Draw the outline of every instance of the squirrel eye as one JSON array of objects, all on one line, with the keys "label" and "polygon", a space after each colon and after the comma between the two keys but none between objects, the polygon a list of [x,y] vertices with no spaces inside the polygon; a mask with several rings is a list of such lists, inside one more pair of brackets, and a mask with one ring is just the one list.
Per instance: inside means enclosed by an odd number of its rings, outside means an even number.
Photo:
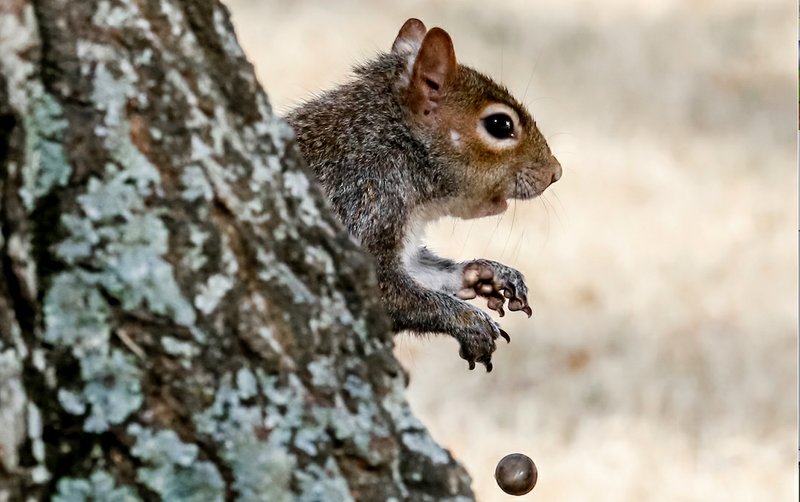
[{"label": "squirrel eye", "polygon": [[495,113],[483,119],[484,126],[487,132],[495,138],[500,139],[506,139],[514,136],[514,124],[512,118],[508,115],[504,113]]}]

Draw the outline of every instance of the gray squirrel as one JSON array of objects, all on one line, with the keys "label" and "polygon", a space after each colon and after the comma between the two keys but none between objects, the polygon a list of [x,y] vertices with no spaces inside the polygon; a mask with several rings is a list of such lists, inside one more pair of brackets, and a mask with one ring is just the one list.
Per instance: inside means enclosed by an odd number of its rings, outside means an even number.
[{"label": "gray squirrel", "polygon": [[383,303],[396,331],[407,330],[416,333],[447,333],[460,343],[459,355],[474,369],[476,361],[492,371],[491,359],[498,337],[511,339],[486,312],[464,301],[480,296],[487,298],[488,307],[504,315],[503,306],[508,299],[508,310],[532,314],[522,273],[495,261],[480,259],[460,263],[437,256],[419,243],[425,224],[446,215],[466,219],[498,214],[507,209],[509,199],[529,199],[537,196],[561,177],[561,168],[528,111],[505,88],[474,69],[457,63],[451,36],[441,28],[427,29],[420,20],[411,18],[402,26],[390,51],[354,68],[354,79],[301,104],[287,115],[301,152],[320,183],[340,221],[373,258]]}]

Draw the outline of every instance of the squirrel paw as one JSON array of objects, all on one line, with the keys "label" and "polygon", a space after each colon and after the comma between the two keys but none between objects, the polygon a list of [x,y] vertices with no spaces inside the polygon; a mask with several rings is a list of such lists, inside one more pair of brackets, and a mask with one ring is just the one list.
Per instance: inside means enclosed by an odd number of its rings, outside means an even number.
[{"label": "squirrel paw", "polygon": [[528,303],[527,294],[527,287],[524,282],[524,277],[519,271],[495,261],[479,259],[467,263],[463,268],[462,289],[457,293],[458,299],[467,300],[480,296],[488,298],[487,304],[489,308],[498,312],[501,317],[505,314],[503,306],[507,298],[510,311],[523,311],[531,318],[532,310]]},{"label": "squirrel paw", "polygon": [[493,367],[491,360],[492,354],[496,348],[495,340],[499,337],[503,337],[506,341],[510,343],[510,336],[493,320],[484,312],[476,308],[472,308],[466,317],[466,322],[458,328],[454,334],[460,345],[459,355],[469,363],[469,369],[474,370],[476,362],[484,364],[487,372],[491,372]]}]

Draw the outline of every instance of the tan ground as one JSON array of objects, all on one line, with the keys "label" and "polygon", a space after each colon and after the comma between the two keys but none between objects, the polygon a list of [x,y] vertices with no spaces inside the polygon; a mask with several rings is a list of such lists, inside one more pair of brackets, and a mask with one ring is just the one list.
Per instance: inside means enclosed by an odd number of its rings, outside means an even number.
[{"label": "tan ground", "polygon": [[515,205],[501,218],[470,222],[444,221],[429,232],[432,247],[456,258],[489,257],[514,265],[527,274],[535,313],[531,321],[514,314],[502,319],[514,342],[497,350],[494,373],[468,372],[452,340],[398,338],[397,353],[411,373],[410,400],[429,429],[469,468],[480,501],[512,500],[497,489],[492,476],[497,459],[516,450],[532,456],[540,470],[539,484],[526,499],[554,501],[796,501],[795,375],[797,307],[795,128],[796,4],[783,1],[663,1],[612,0],[411,2],[230,0],[240,39],[278,111],[316,90],[345,79],[350,64],[389,47],[400,24],[411,15],[444,27],[453,35],[458,58],[498,78],[527,103],[563,165],[564,177],[542,199]]}]

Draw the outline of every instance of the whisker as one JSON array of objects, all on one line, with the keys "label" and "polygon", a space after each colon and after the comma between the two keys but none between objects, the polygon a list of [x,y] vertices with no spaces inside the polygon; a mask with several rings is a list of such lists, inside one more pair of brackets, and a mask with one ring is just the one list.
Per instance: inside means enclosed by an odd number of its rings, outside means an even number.
[{"label": "whisker", "polygon": [[557,136],[566,136],[570,137],[574,139],[579,139],[578,137],[571,133],[562,131],[559,131],[546,135],[546,139],[549,143],[549,140]]},{"label": "whisker", "polygon": [[543,251],[545,246],[549,239],[550,233],[550,211],[545,198],[543,194],[542,196],[538,197],[541,202],[545,210],[546,218],[545,237],[540,246],[538,252],[540,255]]},{"label": "whisker", "polygon": [[532,66],[530,74],[524,91],[523,96],[521,101],[524,103],[534,74],[540,57],[540,53],[538,51]]},{"label": "whisker", "polygon": [[517,205],[517,201],[513,200],[512,218],[511,227],[507,233],[507,236],[500,254],[500,260],[504,259],[510,238],[513,232],[513,228],[515,219]]},{"label": "whisker", "polygon": [[526,235],[527,228],[528,227],[524,226],[519,239],[517,243],[513,257],[512,263],[516,263],[519,261],[519,257],[522,247],[523,242]]},{"label": "whisker", "polygon": [[486,242],[486,245],[483,252],[487,252],[491,243],[492,242],[501,223],[507,211],[505,211],[500,214],[499,218],[495,218],[496,220],[496,224],[489,238]]},{"label": "whisker", "polygon": [[[550,189],[549,193],[555,198],[564,215],[567,220],[569,220],[569,216],[562,202],[558,196],[557,192],[553,189]],[[563,224],[561,221],[559,222]]]},{"label": "whisker", "polygon": [[501,41],[501,48],[500,67],[501,65],[500,72],[500,84],[503,85],[503,78],[504,58],[504,41]]},{"label": "whisker", "polygon": [[[513,205],[511,226],[507,235],[507,238],[505,242],[502,250],[500,256],[502,259],[504,256],[514,227],[516,214],[517,204],[517,200],[513,198]],[[518,187],[519,179],[515,177],[515,188],[514,193],[516,194],[518,191]]]},{"label": "whisker", "polygon": [[469,242],[469,237],[471,233],[474,226],[474,220],[470,220],[470,224],[463,241],[461,250],[460,255],[463,256],[468,242]]},{"label": "whisker", "polygon": [[541,95],[535,97],[530,100],[524,101],[524,104],[530,108],[532,108],[533,103],[540,102],[538,101],[542,101],[553,100],[552,96],[546,95]]},{"label": "whisker", "polygon": [[[515,247],[515,250],[513,254],[513,262],[517,262],[519,260],[519,256],[521,252],[523,244],[525,240],[527,230],[531,223],[529,223],[525,225],[524,224],[521,234]],[[516,204],[515,207],[516,210]],[[505,247],[504,250],[505,253]]]}]

